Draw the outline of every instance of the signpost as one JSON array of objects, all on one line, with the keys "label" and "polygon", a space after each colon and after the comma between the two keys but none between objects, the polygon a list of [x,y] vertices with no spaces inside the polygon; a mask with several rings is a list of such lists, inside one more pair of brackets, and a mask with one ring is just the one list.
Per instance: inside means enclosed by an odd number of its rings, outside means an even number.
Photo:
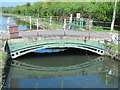
[{"label": "signpost", "polygon": [[76,16],[76,18],[80,18],[80,13],[77,13]]}]

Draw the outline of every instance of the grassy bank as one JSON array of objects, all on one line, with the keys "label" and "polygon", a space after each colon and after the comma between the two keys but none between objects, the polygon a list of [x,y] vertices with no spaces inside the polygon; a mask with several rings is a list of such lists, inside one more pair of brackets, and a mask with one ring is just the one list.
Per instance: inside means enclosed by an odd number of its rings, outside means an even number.
[{"label": "grassy bank", "polygon": [[111,44],[107,46],[109,47],[108,48],[112,50],[119,51],[120,51],[120,44],[116,45],[115,44]]},{"label": "grassy bank", "polygon": [[[110,32],[110,30],[104,29],[100,27],[93,27],[92,31],[96,31],[103,32]],[[120,31],[116,30],[112,30],[112,33],[115,33],[120,34]]]}]

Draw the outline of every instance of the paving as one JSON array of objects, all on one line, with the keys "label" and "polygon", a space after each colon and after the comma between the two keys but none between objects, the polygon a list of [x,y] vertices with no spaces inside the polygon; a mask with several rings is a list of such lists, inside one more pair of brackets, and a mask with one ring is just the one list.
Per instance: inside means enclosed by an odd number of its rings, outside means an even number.
[{"label": "paving", "polygon": [[[29,31],[23,31],[19,32],[19,36],[21,37],[25,36],[28,37],[26,36],[30,37],[28,36],[34,36],[41,35],[45,36],[58,35],[64,35],[64,30],[33,30]],[[70,30],[66,30],[65,33],[65,35],[69,36],[73,35],[71,36],[79,36],[82,37],[80,36],[84,37],[88,37],[89,35],[89,31],[78,31]],[[92,37],[101,38],[110,38],[110,34],[108,33],[94,32],[90,32],[90,36]]]},{"label": "paving", "polygon": [[[46,30],[43,29],[39,30],[34,30],[20,31],[19,34],[20,37],[25,37],[23,36],[27,37],[41,35],[45,36],[58,35],[64,35],[64,30],[60,29],[62,30],[48,30],[50,29]],[[70,35],[75,36],[79,36],[82,37],[80,36],[87,37],[89,36],[89,31],[81,31],[69,30],[65,30],[65,35],[72,36]],[[92,32],[91,30],[90,35],[91,37],[102,38],[110,38],[110,34],[109,33],[97,32]],[[6,39],[8,36],[7,32],[0,34],[0,39]]]}]

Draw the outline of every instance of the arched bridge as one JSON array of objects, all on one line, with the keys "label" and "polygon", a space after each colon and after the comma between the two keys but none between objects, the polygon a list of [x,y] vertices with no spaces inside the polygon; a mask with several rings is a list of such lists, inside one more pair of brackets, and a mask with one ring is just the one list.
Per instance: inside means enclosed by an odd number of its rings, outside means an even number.
[{"label": "arched bridge", "polygon": [[[8,40],[8,44],[10,51],[11,56],[12,58],[16,58],[23,55],[31,52],[37,50],[48,48],[77,48],[86,50],[96,53],[100,55],[105,55],[106,48],[105,47],[101,41],[102,41],[106,38],[102,37],[95,37],[92,33],[90,39],[88,39],[87,35],[82,34],[86,32],[80,31],[71,31],[77,35],[71,35],[66,33],[66,35],[63,35],[64,32],[61,30],[58,31],[62,33],[55,34],[56,31],[50,31],[55,33],[50,34],[40,34],[45,32],[44,31],[40,31],[38,34],[38,31],[28,31],[20,32],[20,35],[22,35],[18,38],[16,38]],[[33,33],[38,35],[30,35],[29,36],[30,32],[35,32]],[[25,34],[26,33],[27,33],[26,36],[24,36]],[[79,32],[80,34],[77,33]],[[49,30],[48,32],[50,32]],[[23,32],[24,34],[22,34]],[[101,34],[102,36],[102,33]]]}]

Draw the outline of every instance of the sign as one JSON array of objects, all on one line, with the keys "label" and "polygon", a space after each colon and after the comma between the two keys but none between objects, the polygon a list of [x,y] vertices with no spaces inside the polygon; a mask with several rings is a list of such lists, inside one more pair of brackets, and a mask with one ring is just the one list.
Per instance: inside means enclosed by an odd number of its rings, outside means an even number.
[{"label": "sign", "polygon": [[80,13],[77,13],[76,16],[76,18],[80,18]]}]

